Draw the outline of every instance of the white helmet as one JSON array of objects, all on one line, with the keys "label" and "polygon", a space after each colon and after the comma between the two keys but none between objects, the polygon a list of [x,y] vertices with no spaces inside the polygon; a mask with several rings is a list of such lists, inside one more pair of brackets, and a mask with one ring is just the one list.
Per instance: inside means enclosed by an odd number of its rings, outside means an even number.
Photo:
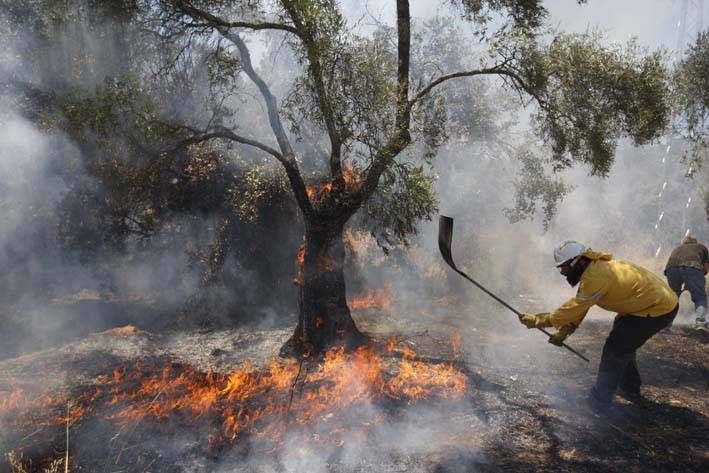
[{"label": "white helmet", "polygon": [[554,248],[554,254],[555,266],[560,266],[567,261],[577,257],[581,255],[586,251],[586,247],[582,244],[578,242],[574,241],[567,241]]}]

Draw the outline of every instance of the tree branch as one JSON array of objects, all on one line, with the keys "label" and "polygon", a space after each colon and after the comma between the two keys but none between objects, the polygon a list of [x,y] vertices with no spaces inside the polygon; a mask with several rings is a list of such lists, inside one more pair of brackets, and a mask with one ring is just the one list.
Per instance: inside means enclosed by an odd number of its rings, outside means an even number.
[{"label": "tree branch", "polygon": [[506,67],[505,63],[492,67],[468,71],[460,71],[438,77],[416,93],[412,99],[408,100],[408,64],[409,42],[408,2],[404,0],[397,0],[398,26],[398,48],[399,62],[397,74],[398,87],[397,102],[397,130],[386,145],[378,152],[364,180],[359,192],[358,199],[365,200],[373,193],[377,186],[381,174],[396,156],[407,147],[411,139],[409,133],[410,114],[413,107],[436,87],[452,79],[482,75],[496,75],[513,82],[512,87],[518,90],[522,90],[534,99],[541,108],[545,107],[547,101],[530,87],[518,73]]},{"label": "tree branch", "polygon": [[398,36],[397,47],[398,62],[397,71],[397,113],[396,124],[397,132],[402,132],[405,130],[408,135],[410,120],[410,108],[408,107],[409,81],[410,55],[410,17],[409,4],[408,0],[397,0],[397,32]]},{"label": "tree branch", "polygon": [[273,148],[258,141],[235,134],[233,131],[225,127],[215,127],[210,131],[199,132],[196,130],[190,129],[194,134],[193,136],[180,141],[179,144],[186,146],[191,144],[195,144],[219,138],[226,139],[257,148],[273,156],[281,162],[283,163],[285,160],[282,154]]},{"label": "tree branch", "polygon": [[295,196],[301,210],[306,218],[311,218],[315,212],[308,197],[305,184],[303,180],[289,140],[282,125],[279,114],[277,102],[266,83],[254,69],[251,62],[250,53],[246,45],[239,35],[230,31],[226,28],[216,27],[220,34],[233,43],[238,49],[240,62],[242,69],[257,87],[265,101],[270,125],[278,143],[282,157],[280,161],[285,169]]},{"label": "tree branch", "polygon": [[342,185],[341,152],[341,139],[335,123],[333,106],[325,85],[323,70],[320,60],[320,51],[311,29],[307,27],[297,9],[290,2],[284,2],[283,6],[293,22],[306,50],[308,61],[308,68],[313,81],[318,105],[322,114],[330,141],[331,149],[329,161],[331,173],[334,180]]},{"label": "tree branch", "polygon": [[498,66],[468,71],[461,71],[441,76],[431,82],[417,93],[407,104],[407,108],[410,112],[414,105],[427,95],[433,89],[437,86],[451,79],[463,77],[471,77],[481,75],[496,75],[509,78],[515,82],[517,87],[523,90],[532,97],[542,106],[546,103],[544,99],[531,89],[517,73],[509,69]]},{"label": "tree branch", "polygon": [[141,222],[134,218],[129,215],[125,215],[123,218],[137,225],[139,229],[130,228],[130,226],[126,224],[126,228],[129,232],[137,234],[143,237],[148,238],[154,236],[154,232],[150,232]]},{"label": "tree branch", "polygon": [[410,50],[410,12],[408,0],[397,0],[397,54],[398,58],[397,77],[396,117],[394,132],[386,144],[376,155],[355,197],[355,202],[360,205],[372,194],[377,187],[382,174],[387,167],[396,157],[402,151],[411,143],[411,137],[409,129],[410,125],[411,109],[408,98],[409,90]]},{"label": "tree branch", "polygon": [[281,152],[286,159],[293,158],[293,151],[284,129],[282,125],[278,111],[278,106],[276,100],[265,81],[255,71],[252,65],[249,51],[246,45],[239,35],[231,32],[223,28],[216,28],[220,33],[237,47],[239,54],[240,63],[243,70],[256,86],[259,90],[266,104],[269,121],[270,125],[279,145]]},{"label": "tree branch", "polygon": [[278,30],[285,31],[300,37],[299,31],[292,26],[273,22],[255,22],[233,21],[227,21],[208,12],[198,8],[188,1],[176,0],[175,4],[179,10],[193,18],[204,20],[205,24],[194,24],[186,26],[202,27],[207,26],[222,28],[245,28],[255,30]]}]

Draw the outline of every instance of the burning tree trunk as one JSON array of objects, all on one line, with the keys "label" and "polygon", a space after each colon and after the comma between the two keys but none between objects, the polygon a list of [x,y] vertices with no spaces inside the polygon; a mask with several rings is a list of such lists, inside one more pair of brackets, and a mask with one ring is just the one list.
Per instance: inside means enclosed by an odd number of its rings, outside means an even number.
[{"label": "burning tree trunk", "polygon": [[346,300],[344,269],[345,252],[342,237],[344,225],[323,221],[307,225],[303,244],[298,256],[299,271],[295,282],[299,285],[298,306],[298,323],[293,335],[282,348],[281,354],[285,356],[296,354],[308,355],[322,353],[335,344],[351,349],[361,344],[366,338],[357,328],[351,316]]}]

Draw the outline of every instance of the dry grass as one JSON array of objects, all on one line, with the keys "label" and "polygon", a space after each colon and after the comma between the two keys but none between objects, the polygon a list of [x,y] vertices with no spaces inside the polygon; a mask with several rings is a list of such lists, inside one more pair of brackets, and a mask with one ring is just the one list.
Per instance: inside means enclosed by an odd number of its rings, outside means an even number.
[{"label": "dry grass", "polygon": [[12,451],[7,454],[7,459],[11,469],[11,473],[30,473],[36,471],[41,471],[41,473],[61,473],[65,471],[65,459],[63,455],[50,460],[46,466],[40,470],[35,469],[31,460],[24,462],[22,451],[16,450],[17,451]]}]

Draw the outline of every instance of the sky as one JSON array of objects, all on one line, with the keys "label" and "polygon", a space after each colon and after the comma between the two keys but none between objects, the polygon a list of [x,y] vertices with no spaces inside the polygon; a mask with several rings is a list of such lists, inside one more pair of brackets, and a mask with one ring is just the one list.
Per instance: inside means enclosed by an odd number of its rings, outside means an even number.
[{"label": "sky", "polygon": [[[633,36],[637,37],[640,43],[650,48],[663,48],[674,49],[677,45],[681,21],[683,0],[590,0],[585,4],[579,5],[575,0],[550,0],[543,3],[549,12],[550,25],[560,30],[576,32],[582,32],[588,29],[601,29],[611,41],[623,41]],[[395,3],[370,0],[348,0],[342,4],[349,18],[357,18],[367,15],[393,19]],[[686,0],[688,13],[686,32],[709,23],[709,7],[703,7],[703,15],[700,15],[702,0]],[[442,2],[433,2],[426,0],[412,0],[411,5],[411,15],[423,19],[446,9],[441,7]]]},{"label": "sky", "polygon": [[587,29],[599,28],[610,40],[622,41],[635,36],[641,44],[650,48],[665,48],[673,50],[677,48],[682,24],[683,3],[687,3],[687,17],[685,23],[685,39],[682,43],[688,42],[695,32],[708,24],[709,7],[702,7],[703,0],[626,0],[622,1],[604,0],[589,0],[587,4],[577,5],[573,0],[553,0],[544,2],[550,13],[551,24],[568,31],[581,32]]}]

